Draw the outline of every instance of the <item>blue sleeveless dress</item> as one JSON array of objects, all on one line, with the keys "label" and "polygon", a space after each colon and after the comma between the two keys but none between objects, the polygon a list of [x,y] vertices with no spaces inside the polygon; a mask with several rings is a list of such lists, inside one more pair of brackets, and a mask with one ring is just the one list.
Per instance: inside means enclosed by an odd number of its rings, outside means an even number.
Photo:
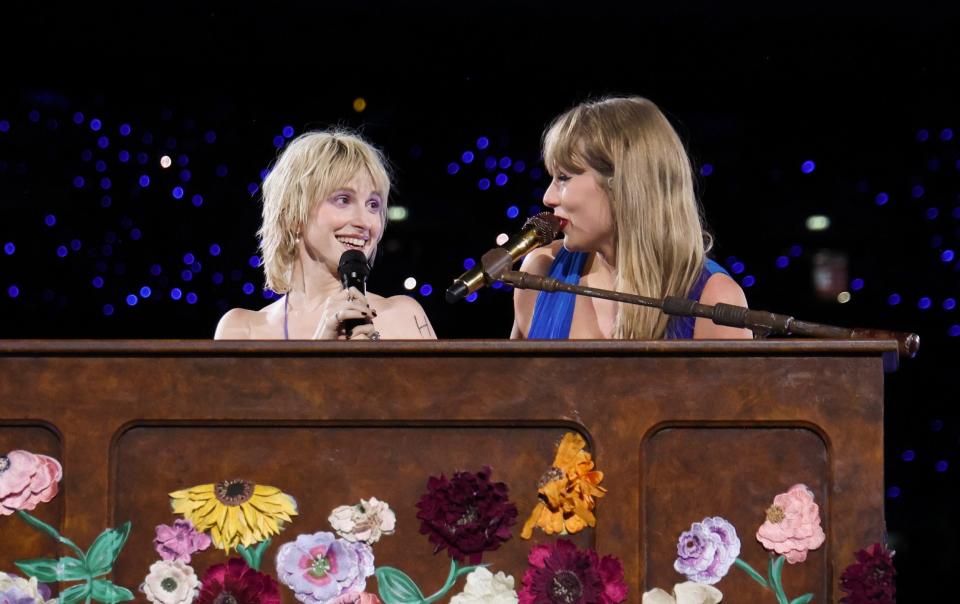
[{"label": "blue sleeveless dress", "polygon": [[[568,339],[577,296],[567,292],[540,292],[536,300],[534,311],[527,339]],[[570,252],[561,246],[552,264],[548,276],[573,285],[578,285],[589,254],[581,252]],[[692,339],[696,317],[670,317],[667,326],[665,339]],[[715,273],[729,274],[718,263],[708,259],[700,276],[688,294],[689,299],[698,300],[708,279]]]}]

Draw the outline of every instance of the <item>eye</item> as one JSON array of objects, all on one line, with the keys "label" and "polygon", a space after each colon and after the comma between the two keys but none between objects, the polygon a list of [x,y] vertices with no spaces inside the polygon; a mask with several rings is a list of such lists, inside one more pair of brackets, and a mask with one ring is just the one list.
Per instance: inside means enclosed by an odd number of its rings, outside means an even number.
[{"label": "eye", "polygon": [[332,200],[335,205],[340,206],[344,206],[350,203],[350,196],[343,194],[337,194]]},{"label": "eye", "polygon": [[570,176],[562,173],[557,173],[554,178],[557,182],[564,183],[570,180],[571,178]]},{"label": "eye", "polygon": [[372,211],[379,212],[382,207],[382,201],[378,198],[371,198],[367,203],[367,207]]}]

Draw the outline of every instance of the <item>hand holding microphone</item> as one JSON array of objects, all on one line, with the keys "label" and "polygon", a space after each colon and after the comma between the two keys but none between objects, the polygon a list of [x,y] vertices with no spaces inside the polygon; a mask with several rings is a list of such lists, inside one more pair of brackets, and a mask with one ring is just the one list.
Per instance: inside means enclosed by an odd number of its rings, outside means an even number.
[{"label": "hand holding microphone", "polygon": [[366,282],[370,269],[366,256],[359,250],[347,250],[340,258],[338,270],[343,290],[325,301],[321,320],[313,339],[336,339],[340,337],[351,339],[355,336],[363,336],[376,340],[376,331],[372,322],[374,314],[365,297],[366,291]]},{"label": "hand holding microphone", "polygon": [[509,239],[504,245],[491,249],[481,257],[480,263],[457,278],[445,293],[447,302],[454,303],[484,286],[497,281],[504,272],[508,271],[517,260],[531,251],[553,241],[561,227],[561,219],[548,212],[543,212],[528,219],[520,232]]}]

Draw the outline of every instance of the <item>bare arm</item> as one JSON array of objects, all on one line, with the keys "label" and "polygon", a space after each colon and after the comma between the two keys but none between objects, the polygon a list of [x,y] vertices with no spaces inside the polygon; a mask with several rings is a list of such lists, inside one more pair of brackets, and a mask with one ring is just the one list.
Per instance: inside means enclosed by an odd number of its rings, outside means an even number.
[{"label": "bare arm", "polygon": [[[536,301],[540,291],[525,289],[514,289],[514,320],[511,332],[510,339],[525,339],[530,327]],[[549,271],[559,243],[535,250],[525,257],[520,267],[520,271],[538,275],[546,275]]]},{"label": "bare arm", "polygon": [[[730,277],[722,273],[715,273],[707,280],[700,298],[701,304],[712,305],[723,303],[747,307],[747,301],[743,291],[737,283]],[[752,332],[746,329],[717,325],[708,319],[696,318],[693,338],[698,339],[752,339]]]}]

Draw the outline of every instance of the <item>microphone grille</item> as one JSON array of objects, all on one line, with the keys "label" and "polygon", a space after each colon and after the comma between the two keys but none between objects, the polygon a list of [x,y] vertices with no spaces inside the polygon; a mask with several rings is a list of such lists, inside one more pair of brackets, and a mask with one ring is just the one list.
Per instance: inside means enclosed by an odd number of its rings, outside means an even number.
[{"label": "microphone grille", "polygon": [[549,212],[542,212],[529,218],[524,225],[524,230],[530,227],[536,229],[537,238],[540,245],[545,245],[551,242],[555,239],[560,227],[560,220],[553,214]]}]

